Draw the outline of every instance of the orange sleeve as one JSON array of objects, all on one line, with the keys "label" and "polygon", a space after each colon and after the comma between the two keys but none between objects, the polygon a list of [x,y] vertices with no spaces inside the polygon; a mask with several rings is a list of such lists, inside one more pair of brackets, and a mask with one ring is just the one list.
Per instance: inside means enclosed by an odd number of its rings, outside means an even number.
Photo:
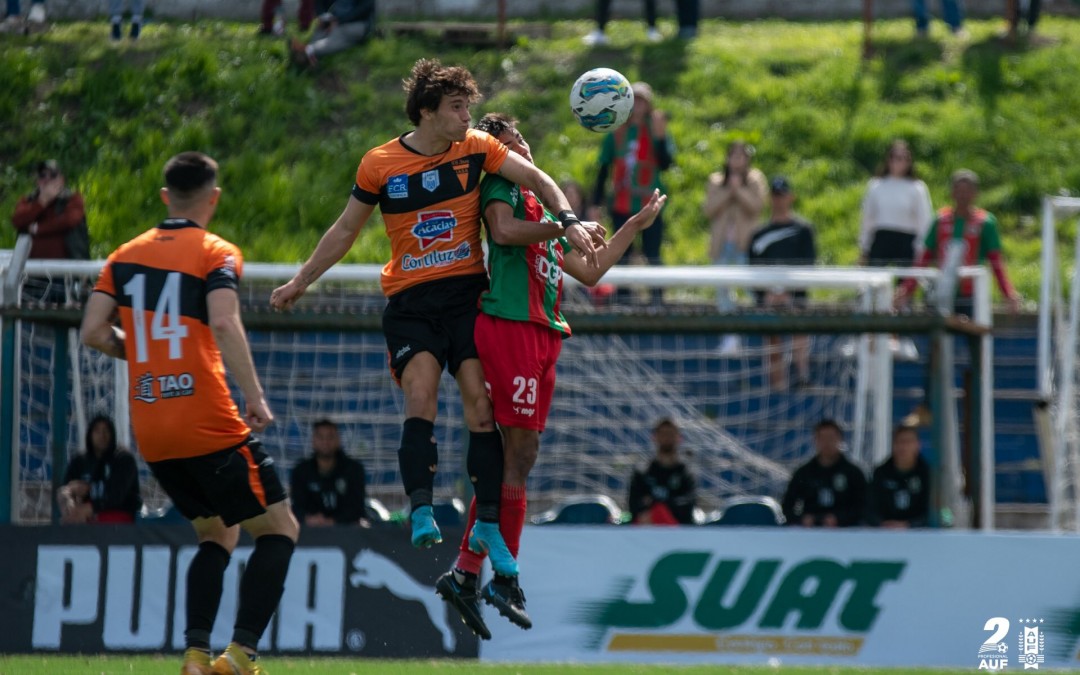
[{"label": "orange sleeve", "polygon": [[382,185],[382,181],[379,169],[380,161],[374,150],[365,154],[357,170],[356,181],[352,194],[361,202],[371,205],[377,205]]},{"label": "orange sleeve", "polygon": [[100,273],[97,281],[94,287],[94,292],[101,292],[115,298],[116,294],[111,267],[113,263],[116,253],[114,252],[107,260]]},{"label": "orange sleeve", "polygon": [[219,238],[210,248],[205,272],[207,285],[206,289],[207,293],[220,288],[238,289],[243,265],[242,253],[237,246]]}]

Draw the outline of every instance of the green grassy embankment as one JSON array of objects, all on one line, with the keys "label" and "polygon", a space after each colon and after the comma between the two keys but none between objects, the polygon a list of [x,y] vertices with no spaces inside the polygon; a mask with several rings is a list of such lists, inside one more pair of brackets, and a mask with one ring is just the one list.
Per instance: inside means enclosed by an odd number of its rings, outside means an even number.
[{"label": "green grassy embankment", "polygon": [[[325,61],[314,76],[287,70],[283,41],[253,38],[254,25],[213,22],[150,25],[138,43],[112,46],[104,22],[59,24],[40,36],[6,37],[0,45],[0,119],[0,213],[9,214],[18,196],[30,190],[30,170],[41,157],[58,157],[87,200],[95,254],[100,255],[160,218],[159,171],[165,158],[184,149],[201,149],[222,160],[224,196],[214,228],[243,247],[249,260],[297,261],[305,257],[344,204],[363,151],[407,129],[399,83],[415,59],[428,55],[471,67],[487,96],[475,113],[504,108],[520,118],[539,165],[558,179],[573,178],[590,185],[599,138],[574,125],[565,98],[575,76],[591,66],[607,65],[653,84],[680,150],[678,168],[669,173],[668,239],[663,253],[667,263],[705,264],[707,235],[699,212],[705,177],[720,165],[727,142],[742,137],[758,146],[757,164],[768,174],[787,173],[800,195],[799,210],[817,226],[822,263],[853,264],[859,206],[866,182],[890,138],[908,138],[937,206],[947,197],[947,175],[958,166],[972,167],[984,178],[983,204],[1001,217],[1012,275],[1026,296],[1037,295],[1039,272],[1038,208],[1043,193],[1080,193],[1080,86],[1080,21],[1050,17],[1039,28],[1055,42],[1043,47],[1005,47],[994,37],[1000,22],[971,22],[971,40],[956,43],[936,24],[934,40],[912,41],[910,21],[882,21],[874,28],[879,52],[870,62],[861,60],[859,23],[704,22],[698,41],[648,44],[639,21],[613,23],[611,47],[589,49],[579,39],[591,27],[587,21],[556,22],[549,40],[523,40],[506,52],[452,48],[418,40],[384,39]],[[383,262],[389,249],[379,227],[369,228],[347,259],[354,262]],[[14,230],[2,227],[0,246],[11,247]],[[1074,241],[1075,225],[1062,226],[1062,240]]]}]

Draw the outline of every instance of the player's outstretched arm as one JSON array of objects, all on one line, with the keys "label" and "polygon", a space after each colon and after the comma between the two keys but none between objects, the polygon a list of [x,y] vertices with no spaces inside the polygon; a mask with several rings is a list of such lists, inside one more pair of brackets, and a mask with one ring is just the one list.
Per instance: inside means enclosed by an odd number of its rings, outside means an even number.
[{"label": "player's outstretched arm", "polygon": [[484,210],[484,220],[488,227],[491,240],[498,245],[507,246],[525,246],[550,240],[564,236],[589,238],[582,224],[573,224],[568,230],[559,223],[545,220],[540,222],[522,220],[514,217],[513,208],[509,203],[496,199],[488,203]]},{"label": "player's outstretched arm", "polygon": [[323,236],[312,254],[292,280],[272,292],[270,300],[272,307],[281,310],[291,308],[314,282],[332,266],[342,259],[354,243],[361,229],[373,212],[375,207],[364,203],[351,196],[343,212]]},{"label": "player's outstretched arm", "polygon": [[660,194],[659,190],[655,190],[648,203],[624,224],[607,243],[607,247],[597,251],[598,267],[588,265],[577,250],[564,257],[564,270],[580,282],[588,286],[594,286],[611,267],[618,262],[634,240],[637,233],[651,226],[666,202],[667,196]]},{"label": "player's outstretched arm", "polygon": [[245,330],[241,319],[238,294],[231,287],[212,290],[207,296],[207,307],[210,327],[227,368],[240,388],[245,400],[246,408],[245,420],[254,431],[261,433],[274,419],[265,400],[263,391],[254,366]]},{"label": "player's outstretched arm", "polygon": [[[553,179],[537,167],[514,153],[509,153],[498,174],[517,184],[522,185],[532,190],[540,196],[541,201],[549,210],[562,216],[563,212],[572,213],[569,202]],[[600,224],[585,222],[584,225],[590,236],[589,244],[584,251],[589,262],[595,262],[594,250],[605,246],[605,231]],[[575,214],[576,219],[581,214]]]},{"label": "player's outstretched arm", "polygon": [[117,308],[116,300],[106,293],[93,292],[87,303],[80,332],[80,340],[87,346],[102,352],[114,358],[126,360],[125,341],[125,335],[123,330],[114,324],[114,318]]}]

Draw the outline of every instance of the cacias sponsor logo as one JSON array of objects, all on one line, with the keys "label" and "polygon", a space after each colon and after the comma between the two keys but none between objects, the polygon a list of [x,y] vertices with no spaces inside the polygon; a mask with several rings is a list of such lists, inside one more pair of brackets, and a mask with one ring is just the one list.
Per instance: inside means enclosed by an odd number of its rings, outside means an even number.
[{"label": "cacias sponsor logo", "polygon": [[435,211],[431,212],[422,212],[418,214],[419,221],[411,230],[412,234],[418,239],[421,250],[425,250],[438,242],[448,242],[453,240],[453,229],[457,226],[457,221],[452,211]]}]

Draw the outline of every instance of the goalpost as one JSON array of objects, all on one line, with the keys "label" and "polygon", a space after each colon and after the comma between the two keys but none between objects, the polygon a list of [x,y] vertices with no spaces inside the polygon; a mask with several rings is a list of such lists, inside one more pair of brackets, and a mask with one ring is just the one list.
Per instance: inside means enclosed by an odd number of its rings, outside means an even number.
[{"label": "goalpost", "polygon": [[[983,528],[993,524],[992,408],[989,404],[988,349],[973,350],[980,374],[973,418],[957,422],[957,402],[964,397],[954,384],[949,319],[929,310],[896,317],[892,311],[893,287],[901,271],[845,268],[676,267],[618,267],[603,280],[631,290],[632,304],[612,304],[568,280],[564,306],[575,335],[564,343],[554,401],[539,460],[529,483],[530,510],[540,510],[575,495],[603,494],[625,505],[631,471],[652,457],[651,427],[661,417],[673,417],[681,427],[687,463],[698,480],[699,506],[706,512],[717,510],[730,498],[747,495],[780,497],[792,471],[813,453],[811,427],[823,417],[836,418],[846,429],[849,455],[867,471],[889,455],[892,424],[909,410],[893,410],[894,399],[906,406],[922,399],[921,383],[894,391],[890,334],[914,335],[924,347],[937,340],[942,353],[933,382],[936,513],[953,513],[958,526],[967,526],[960,460],[960,426],[975,439],[975,495]],[[345,449],[365,462],[370,493],[394,507],[405,504],[396,468],[403,398],[388,374],[380,320],[384,300],[378,289],[379,265],[340,265],[331,269],[292,313],[274,313],[267,308],[270,289],[293,276],[297,265],[247,263],[241,294],[255,362],[277,420],[262,439],[283,473],[310,450],[310,423],[325,416],[341,424]],[[15,522],[46,522],[53,516],[52,492],[68,456],[81,449],[86,420],[98,412],[114,416],[129,448],[125,365],[80,346],[74,331],[81,314],[79,307],[21,306],[8,294],[3,311],[4,354],[0,364],[5,385],[0,402],[0,463],[7,463],[9,482],[0,485]],[[465,430],[455,383],[444,375],[436,430],[441,462],[435,490],[438,500],[464,496]],[[59,282],[76,304],[98,273],[102,261],[28,261],[21,277]],[[810,381],[776,391],[770,384],[769,354],[780,353],[782,368],[793,368],[789,339],[773,345],[767,336],[810,335],[811,351]],[[753,308],[750,291],[777,287],[808,290],[812,303],[806,311],[763,312]],[[963,269],[961,275],[976,277],[977,321],[989,325],[989,281],[984,269]],[[739,312],[717,314],[714,291],[721,286],[744,289]],[[736,354],[721,352],[724,335],[739,335],[743,344]],[[152,507],[164,503],[148,477],[144,497]],[[653,288],[663,289],[663,306],[649,304]],[[910,271],[934,284],[935,270]]]},{"label": "goalpost", "polygon": [[1042,276],[1039,308],[1037,361],[1040,404],[1036,409],[1036,422],[1050,506],[1050,522],[1052,529],[1080,531],[1080,380],[1077,368],[1080,343],[1080,235],[1072,242],[1074,258],[1069,272],[1068,296],[1064,282],[1066,257],[1058,256],[1057,225],[1064,219],[1080,215],[1080,198],[1046,196],[1043,201],[1042,218]]}]

